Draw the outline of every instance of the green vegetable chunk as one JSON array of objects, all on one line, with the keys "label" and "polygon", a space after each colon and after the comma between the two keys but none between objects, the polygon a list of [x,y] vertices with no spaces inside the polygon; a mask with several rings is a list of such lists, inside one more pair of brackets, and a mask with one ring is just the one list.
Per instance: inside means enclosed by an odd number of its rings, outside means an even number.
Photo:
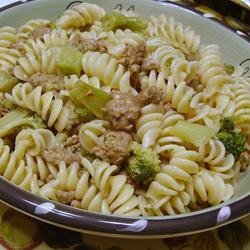
[{"label": "green vegetable chunk", "polygon": [[65,47],[58,49],[54,50],[54,54],[56,65],[62,73],[67,74],[75,74],[80,75],[82,67],[82,56],[83,54],[75,47]]},{"label": "green vegetable chunk", "polygon": [[222,119],[221,122],[221,126],[220,131],[228,132],[233,131],[235,127],[233,119],[230,117],[226,117]]},{"label": "green vegetable chunk", "polygon": [[128,17],[127,20],[126,28],[128,28],[132,30],[133,31],[141,32],[142,31],[146,29],[147,25],[147,21],[140,17]]},{"label": "green vegetable chunk", "polygon": [[131,148],[134,154],[135,155],[129,158],[127,170],[129,174],[133,180],[137,181],[142,182],[145,184],[147,184],[151,182],[156,174],[160,171],[160,166],[161,160],[160,162],[159,157],[156,152],[149,148],[143,148],[141,144],[136,143],[132,143]]},{"label": "green vegetable chunk", "polygon": [[217,135],[217,137],[224,145],[227,151],[228,152],[234,155],[235,159],[238,159],[241,153],[245,151],[245,137],[239,133],[233,132],[219,132]]},{"label": "green vegetable chunk", "polygon": [[[79,80],[75,84],[74,88],[70,91],[70,97],[71,99],[78,107],[85,108],[99,118],[103,118],[103,111],[102,109],[111,98],[108,94],[100,89],[98,89],[83,82]],[[82,110],[83,114],[86,110]]]},{"label": "green vegetable chunk", "polygon": [[12,89],[18,82],[16,78],[10,75],[11,74],[6,71],[2,70],[0,70],[0,92],[10,92]]},{"label": "green vegetable chunk", "polygon": [[246,139],[242,134],[234,132],[235,126],[235,125],[232,117],[226,117],[221,120],[221,128],[218,134],[217,133],[217,138],[223,143],[227,151],[228,152],[234,155],[235,159],[237,160],[239,157],[241,153],[245,151],[245,143]]},{"label": "green vegetable chunk", "polygon": [[121,29],[130,29],[133,31],[138,32],[142,32],[146,29],[147,25],[147,21],[142,18],[137,16],[135,17],[127,17],[123,14],[117,11],[113,11],[106,14],[106,15],[102,17],[101,21],[103,25],[104,30],[107,31],[114,31],[120,28]]},{"label": "green vegetable chunk", "polygon": [[44,128],[46,127],[42,122],[41,118],[36,116],[29,116],[28,113],[20,110],[13,110],[8,113],[3,117],[0,120],[0,137],[2,137],[12,133],[17,127],[26,126],[28,126],[34,128]]},{"label": "green vegetable chunk", "polygon": [[233,65],[226,64],[225,66],[226,68],[226,72],[229,74],[233,74],[233,73],[235,69]]},{"label": "green vegetable chunk", "polygon": [[174,136],[180,137],[183,140],[192,144],[196,146],[200,146],[202,144],[206,144],[212,137],[214,135],[214,131],[206,126],[185,121],[178,121],[177,124],[170,128],[169,133]]},{"label": "green vegetable chunk", "polygon": [[127,23],[127,17],[123,14],[116,11],[113,11],[108,13],[101,18],[101,21],[103,25],[104,31],[114,31],[119,28],[125,26]]}]

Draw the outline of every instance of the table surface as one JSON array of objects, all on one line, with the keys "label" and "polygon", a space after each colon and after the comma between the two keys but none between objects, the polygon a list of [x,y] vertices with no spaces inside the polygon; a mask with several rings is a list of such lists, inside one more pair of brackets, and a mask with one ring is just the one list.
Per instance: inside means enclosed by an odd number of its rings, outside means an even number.
[{"label": "table surface", "polygon": [[[153,250],[155,249],[160,250],[198,250],[250,250],[250,216],[246,217],[240,221],[231,224],[226,226],[209,232],[183,237],[168,239],[142,240],[132,240],[122,239],[104,238],[96,236],[86,235],[65,230],[43,223],[39,222],[13,210],[0,203],[0,250],[5,249],[23,249],[24,245],[28,249],[46,250],[53,249],[74,249],[83,250],[87,249],[94,250]],[[17,0],[0,0],[0,8],[7,4],[15,2]],[[240,4],[244,4],[243,2],[250,4],[248,0],[244,1],[238,0],[231,0]]]}]

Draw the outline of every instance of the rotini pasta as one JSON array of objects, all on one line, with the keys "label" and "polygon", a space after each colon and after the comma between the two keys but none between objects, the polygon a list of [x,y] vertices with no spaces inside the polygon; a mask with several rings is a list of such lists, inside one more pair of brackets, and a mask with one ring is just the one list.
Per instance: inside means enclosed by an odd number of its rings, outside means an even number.
[{"label": "rotini pasta", "polygon": [[142,114],[136,124],[137,136],[138,140],[141,142],[144,147],[150,147],[154,146],[155,143],[159,136],[161,132],[161,127],[163,119],[163,107],[152,104],[148,105],[143,107],[141,112]]},{"label": "rotini pasta", "polygon": [[57,26],[65,29],[70,28],[75,28],[84,27],[92,24],[96,21],[100,20],[102,16],[104,16],[105,12],[102,8],[94,4],[83,3],[76,6],[71,9],[66,10],[62,16],[56,22]]},{"label": "rotini pasta", "polygon": [[98,137],[106,133],[108,126],[109,128],[109,124],[107,121],[101,120],[92,120],[92,121],[87,123],[82,126],[79,132],[79,136],[81,145],[83,148],[89,152],[91,152],[91,151],[96,144]]},{"label": "rotini pasta", "polygon": [[36,57],[36,55],[32,53],[28,53],[23,57],[19,58],[18,61],[17,66],[14,67],[13,71],[16,78],[23,81],[27,81],[28,78],[32,75],[39,72],[51,74],[56,74],[57,72],[55,62],[52,53],[48,50],[42,49],[41,51],[41,55],[40,57]]},{"label": "rotini pasta", "polygon": [[12,44],[16,42],[17,41],[16,30],[14,27],[6,26],[0,28],[0,47],[10,48]]},{"label": "rotini pasta", "polygon": [[230,199],[233,194],[233,188],[231,184],[227,183],[225,183],[223,179],[217,174],[207,170],[201,170],[197,175],[193,176],[191,181],[188,184],[186,188],[186,192],[190,195],[191,199],[191,201],[195,206],[200,200],[201,204],[205,202],[209,204],[214,205],[218,204],[222,201],[226,201],[226,200]]},{"label": "rotini pasta", "polygon": [[91,52],[89,51],[83,55],[82,62],[82,66],[85,73],[89,76],[96,76],[105,84],[111,87],[111,88],[118,89],[122,92],[128,92],[130,89],[130,72],[124,70],[124,67],[108,54],[106,53],[101,54],[100,52]]},{"label": "rotini pasta", "polygon": [[227,84],[232,82],[232,78],[228,75],[227,74],[224,67],[219,49],[217,45],[208,45],[210,46],[203,47],[200,49],[200,53],[201,59],[199,63],[199,73],[201,78],[201,82],[203,85],[205,89],[205,97],[208,98],[212,97],[222,86],[222,85]]},{"label": "rotini pasta", "polygon": [[173,17],[167,19],[165,15],[161,15],[157,18],[153,16],[150,16],[150,21],[147,28],[147,33],[148,31],[149,36],[163,36],[166,40],[168,42],[173,46],[180,50],[184,53],[188,55],[197,53],[200,45],[200,36],[198,35],[189,27],[184,28],[182,24],[178,22],[175,22]]},{"label": "rotini pasta", "polygon": [[30,110],[35,112],[40,115],[43,120],[47,121],[48,127],[54,126],[59,132],[63,130],[66,126],[70,117],[70,113],[69,109],[63,106],[63,101],[60,99],[55,99],[52,91],[42,94],[42,88],[39,86],[34,89],[32,87],[28,82],[24,84],[19,84],[14,87],[11,94],[6,94],[6,98],[14,104],[19,106]]}]

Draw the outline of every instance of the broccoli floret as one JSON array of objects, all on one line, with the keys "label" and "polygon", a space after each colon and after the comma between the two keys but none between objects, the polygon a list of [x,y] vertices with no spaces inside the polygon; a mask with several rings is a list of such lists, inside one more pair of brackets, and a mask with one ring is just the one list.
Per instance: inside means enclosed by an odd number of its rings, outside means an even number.
[{"label": "broccoli floret", "polygon": [[217,134],[217,138],[223,143],[227,151],[228,152],[234,155],[235,159],[238,159],[241,153],[245,151],[245,138],[242,134],[231,131],[232,132],[220,132]]},{"label": "broccoli floret", "polygon": [[21,127],[31,127],[36,129],[39,128],[44,128],[46,127],[42,121],[40,117],[36,116],[37,115],[30,116],[29,113],[21,110],[12,110],[0,119],[0,137],[2,137],[12,133],[16,128]]},{"label": "broccoli floret", "polygon": [[234,66],[229,64],[225,64],[226,72],[229,74],[233,74],[234,70],[235,70]]},{"label": "broccoli floret", "polygon": [[221,126],[220,131],[225,132],[229,132],[233,131],[235,127],[234,122],[232,118],[233,117],[226,117],[222,119],[221,122]]},{"label": "broccoli floret", "polygon": [[226,117],[221,120],[221,128],[218,134],[217,133],[217,138],[223,143],[227,151],[228,152],[234,155],[235,159],[237,160],[239,157],[241,153],[245,151],[245,142],[246,138],[241,134],[234,131],[235,127],[234,121],[233,121],[232,117]]},{"label": "broccoli floret", "polygon": [[159,157],[156,152],[149,148],[143,148],[141,144],[136,143],[132,143],[131,148],[134,154],[129,160],[127,169],[129,174],[133,180],[141,182],[145,184],[148,184],[160,170],[160,162]]}]

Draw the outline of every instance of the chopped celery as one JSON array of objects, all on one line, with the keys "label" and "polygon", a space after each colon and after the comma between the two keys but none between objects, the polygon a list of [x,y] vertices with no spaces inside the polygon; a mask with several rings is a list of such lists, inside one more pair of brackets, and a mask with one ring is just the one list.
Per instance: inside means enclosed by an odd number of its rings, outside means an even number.
[{"label": "chopped celery", "polygon": [[132,30],[133,31],[137,31],[139,32],[145,30],[147,26],[147,21],[140,17],[136,17],[138,16],[134,17],[128,17],[127,20],[126,28],[128,28]]},{"label": "chopped celery", "polygon": [[37,118],[37,117],[30,116],[29,117],[27,112],[24,112],[20,110],[13,110],[8,113],[3,117],[0,120],[0,137],[6,136],[7,135],[11,133],[18,127],[25,126],[29,126],[35,128],[43,128],[46,126],[40,121],[42,120]]},{"label": "chopped celery", "polygon": [[53,51],[55,52],[51,52],[54,54],[56,65],[62,73],[67,74],[75,74],[80,75],[82,67],[82,56],[83,54],[75,47],[65,47],[58,49],[58,48]]},{"label": "chopped celery", "polygon": [[115,11],[111,11],[113,12],[108,13],[104,16],[101,19],[102,24],[105,31],[114,31],[119,28],[125,26],[127,23],[127,17],[123,14],[119,12]]},{"label": "chopped celery", "polygon": [[134,16],[136,17],[127,17],[123,14],[119,12],[115,11],[108,13],[104,16],[102,17],[101,21],[103,25],[105,31],[114,31],[119,28],[124,29],[126,29],[127,28],[132,30],[133,31],[141,32],[145,30],[147,26],[147,21],[143,19],[140,17]]},{"label": "chopped celery", "polygon": [[185,121],[180,121],[175,125],[169,129],[169,133],[174,136],[180,137],[182,140],[190,143],[196,146],[200,146],[201,144],[205,144],[211,139],[214,134],[214,131],[206,126]]},{"label": "chopped celery", "polygon": [[153,52],[159,47],[167,44],[165,40],[161,37],[151,37],[153,38],[149,38],[147,41],[147,44],[149,52]]},{"label": "chopped celery", "polygon": [[70,91],[70,97],[73,102],[79,107],[84,107],[91,112],[96,116],[99,118],[103,118],[103,111],[102,109],[111,98],[108,94],[100,89],[98,89],[83,82],[79,80],[75,84],[74,88]]},{"label": "chopped celery", "polygon": [[17,79],[15,77],[11,76],[9,72],[2,70],[0,70],[0,92],[10,92],[14,86],[18,83]]}]

